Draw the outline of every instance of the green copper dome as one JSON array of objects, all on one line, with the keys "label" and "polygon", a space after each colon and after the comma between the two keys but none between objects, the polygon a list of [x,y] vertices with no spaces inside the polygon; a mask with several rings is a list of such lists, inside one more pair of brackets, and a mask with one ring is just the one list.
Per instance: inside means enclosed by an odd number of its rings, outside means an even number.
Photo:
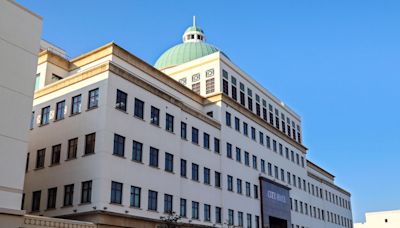
[{"label": "green copper dome", "polygon": [[195,17],[194,19],[193,26],[188,27],[185,31],[182,37],[183,43],[174,46],[163,53],[158,59],[155,64],[156,68],[161,70],[188,62],[211,54],[220,51],[219,49],[212,45],[205,42],[206,38],[202,29],[195,24]]},{"label": "green copper dome", "polygon": [[169,49],[161,55],[155,64],[155,67],[159,69],[163,69],[181,64],[200,58],[219,51],[219,49],[209,44],[202,42],[190,42],[186,43],[179,44]]}]

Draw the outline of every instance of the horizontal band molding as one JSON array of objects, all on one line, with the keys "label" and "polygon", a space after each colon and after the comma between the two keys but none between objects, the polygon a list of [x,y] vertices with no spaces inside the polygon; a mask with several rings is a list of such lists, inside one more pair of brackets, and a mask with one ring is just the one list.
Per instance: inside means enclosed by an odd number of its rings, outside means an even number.
[{"label": "horizontal band molding", "polygon": [[310,172],[307,172],[308,176],[316,180],[317,181],[329,186],[334,189],[349,197],[351,197],[351,194],[345,190],[338,186],[321,178]]}]

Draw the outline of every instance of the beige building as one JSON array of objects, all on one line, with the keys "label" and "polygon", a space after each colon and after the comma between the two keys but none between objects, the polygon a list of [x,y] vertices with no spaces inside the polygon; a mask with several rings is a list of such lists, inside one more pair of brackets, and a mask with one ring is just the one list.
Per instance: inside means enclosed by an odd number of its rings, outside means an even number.
[{"label": "beige building", "polygon": [[354,228],[396,228],[400,227],[400,210],[395,210],[391,211],[371,212],[365,214],[365,219],[366,219],[364,223],[356,223],[354,224]]}]

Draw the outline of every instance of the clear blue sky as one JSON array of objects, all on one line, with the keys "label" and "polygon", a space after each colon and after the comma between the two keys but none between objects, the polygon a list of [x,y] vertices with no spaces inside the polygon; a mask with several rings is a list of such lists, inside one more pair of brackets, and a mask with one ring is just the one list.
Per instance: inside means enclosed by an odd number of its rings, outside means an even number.
[{"label": "clear blue sky", "polygon": [[209,42],[223,50],[234,62],[302,116],[304,143],[309,149],[309,158],[337,176],[336,183],[352,192],[354,221],[362,221],[366,211],[400,209],[400,150],[400,87],[400,1],[380,1],[356,0],[262,1],[83,1],[17,0],[44,18],[43,38],[63,48],[73,57],[109,42],[114,41],[134,54],[152,64],[164,50],[181,41],[181,36],[186,27],[192,23],[192,15],[197,15],[197,24],[204,29]]}]

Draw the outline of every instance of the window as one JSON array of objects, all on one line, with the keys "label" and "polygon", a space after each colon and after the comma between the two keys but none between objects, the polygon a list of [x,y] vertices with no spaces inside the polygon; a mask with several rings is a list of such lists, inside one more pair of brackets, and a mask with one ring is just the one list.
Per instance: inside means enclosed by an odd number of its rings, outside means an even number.
[{"label": "window", "polygon": [[252,226],[252,215],[251,214],[247,214],[247,228],[251,228]]},{"label": "window", "polygon": [[192,143],[197,144],[198,144],[199,140],[198,137],[199,137],[198,133],[199,135],[199,132],[197,128],[192,127]]},{"label": "window", "polygon": [[32,200],[32,205],[31,210],[32,212],[39,211],[40,209],[41,192],[42,191],[35,191],[34,193],[33,191]]},{"label": "window", "polygon": [[227,182],[228,188],[227,187],[228,191],[233,191],[233,177],[229,175],[227,176],[227,180],[228,184]]},{"label": "window", "polygon": [[278,173],[279,168],[276,166],[274,166],[274,170],[275,178],[278,179],[279,179],[279,171]]},{"label": "window", "polygon": [[91,201],[92,184],[92,181],[84,181],[86,182],[82,182],[81,197],[81,203],[90,203]]},{"label": "window", "polygon": [[231,125],[231,114],[228,112],[226,112],[226,125],[230,127]]},{"label": "window", "polygon": [[54,188],[52,188],[48,189],[47,207],[47,209],[52,209],[56,208],[57,189],[56,187]]},{"label": "window", "polygon": [[221,174],[219,172],[215,171],[215,187],[216,187],[220,188],[221,186]]},{"label": "window", "polygon": [[181,198],[180,201],[180,216],[186,218],[187,214],[186,211],[187,213],[187,205],[186,201],[187,203],[186,199]]},{"label": "window", "polygon": [[166,116],[166,130],[170,132],[174,132],[174,116],[171,115],[167,113]]},{"label": "window", "polygon": [[254,188],[253,187],[254,191],[254,198],[257,199],[258,199],[258,186],[256,185],[253,186]]},{"label": "window", "polygon": [[197,181],[199,181],[198,175],[198,171],[199,167],[197,164],[192,163],[192,180]]},{"label": "window", "polygon": [[55,165],[60,163],[60,156],[61,148],[61,144],[59,144],[52,147],[52,148],[51,165]]},{"label": "window", "polygon": [[251,111],[253,111],[253,103],[251,98],[249,96],[248,99],[248,109]]},{"label": "window", "polygon": [[45,157],[45,153],[46,149],[42,149],[37,151],[36,164],[36,169],[43,168],[44,168]]},{"label": "window", "polygon": [[116,108],[120,110],[125,111],[127,110],[127,93],[124,92],[120,90],[117,90],[116,101]]},{"label": "window", "polygon": [[245,164],[246,166],[250,166],[250,161],[249,157],[250,157],[249,153],[245,151]]},{"label": "window", "polygon": [[164,194],[164,213],[171,213],[173,210],[173,196],[168,194]]},{"label": "window", "polygon": [[74,139],[70,139],[68,142],[68,143],[67,160],[76,158],[77,152],[78,138],[72,138]]},{"label": "window", "polygon": [[236,148],[236,161],[241,162],[241,149],[237,147]]},{"label": "window", "polygon": [[159,115],[160,111],[159,109],[152,106],[151,107],[151,124],[158,126],[159,126]]},{"label": "window", "polygon": [[284,182],[285,180],[284,170],[282,169],[280,169],[281,175],[280,174],[281,180],[282,181]]},{"label": "window", "polygon": [[254,127],[251,127],[251,138],[254,140],[256,140],[256,131]]},{"label": "window", "polygon": [[219,155],[220,151],[220,140],[218,138],[214,138],[214,152],[218,153]]},{"label": "window", "polygon": [[141,188],[135,186],[131,186],[130,204],[131,207],[140,208],[141,200]]},{"label": "window", "polygon": [[220,207],[216,207],[215,210],[215,222],[220,224],[222,222],[222,218],[221,209]]},{"label": "window", "polygon": [[187,171],[186,164],[187,164],[186,160],[182,159],[181,160],[180,167],[180,171],[181,177],[186,177],[187,175]]},{"label": "window", "polygon": [[97,88],[95,89],[94,89],[90,91],[89,90],[88,109],[90,109],[98,107],[99,93],[99,89]]},{"label": "window", "polygon": [[248,124],[245,122],[243,122],[243,132],[245,136],[248,136]]},{"label": "window", "polygon": [[241,90],[240,92],[240,104],[244,106],[245,106],[245,95]]},{"label": "window", "polygon": [[206,94],[209,94],[214,92],[215,90],[215,81],[213,77],[212,79],[210,79],[206,80]]},{"label": "window", "polygon": [[227,156],[228,158],[232,158],[232,145],[229,143],[227,143]]},{"label": "window", "polygon": [[42,108],[41,115],[41,120],[40,124],[43,125],[45,125],[49,123],[50,107],[51,106],[47,106],[47,107]]},{"label": "window", "polygon": [[204,220],[207,221],[211,221],[211,209],[210,205],[206,204],[204,206]]},{"label": "window", "polygon": [[165,171],[169,172],[173,172],[173,155],[169,153],[166,152],[165,155]]},{"label": "window", "polygon": [[192,201],[192,219],[199,219],[199,203],[194,201]]},{"label": "window", "polygon": [[259,134],[259,143],[262,145],[264,145],[264,136],[263,132],[260,131]]},{"label": "window", "polygon": [[237,91],[236,87],[232,85],[231,87],[232,99],[234,99],[236,102],[237,98]]},{"label": "window", "polygon": [[271,147],[270,141],[270,137],[268,136],[266,136],[266,144],[268,149],[272,148]]},{"label": "window", "polygon": [[56,104],[56,109],[55,120],[60,120],[64,118],[65,106],[65,100],[61,101]]},{"label": "window", "polygon": [[38,90],[40,86],[40,73],[38,74],[36,74],[35,81],[34,91]]},{"label": "window", "polygon": [[158,158],[159,150],[155,148],[151,147],[150,148],[150,154],[149,165],[153,167],[158,167]]},{"label": "window", "polygon": [[241,179],[237,179],[237,193],[242,194],[242,180]]},{"label": "window", "polygon": [[35,124],[35,113],[33,110],[31,114],[30,129],[33,129]]},{"label": "window", "polygon": [[227,80],[223,80],[223,93],[227,95],[229,95],[229,91],[228,82]]},{"label": "window", "polygon": [[25,172],[27,172],[29,168],[30,154],[28,151],[26,161]]},{"label": "window", "polygon": [[234,224],[234,211],[232,209],[228,209],[228,225],[233,226]]},{"label": "window", "polygon": [[272,176],[272,164],[270,163],[268,163],[268,175],[271,176]]},{"label": "window", "polygon": [[258,169],[257,164],[257,158],[254,154],[252,157],[253,167],[254,169]]},{"label": "window", "polygon": [[239,227],[243,227],[243,212],[238,212],[238,225]]},{"label": "window", "polygon": [[266,172],[265,167],[265,162],[262,158],[261,161],[261,170],[264,174]]},{"label": "window", "polygon": [[148,193],[148,210],[151,210],[156,211],[157,209],[157,194],[159,194],[155,191],[149,190]]},{"label": "window", "polygon": [[113,154],[119,156],[123,157],[124,155],[125,139],[126,138],[122,136],[117,134],[114,134],[114,141]]},{"label": "window", "polygon": [[200,94],[200,90],[201,86],[200,88],[200,82],[198,82],[193,84],[192,85],[192,91],[198,94]]},{"label": "window", "polygon": [[77,114],[81,112],[81,95],[79,95],[72,97],[71,111],[71,115],[73,115]]},{"label": "window", "polygon": [[123,184],[121,183],[112,181],[111,188],[111,203],[120,204],[122,204],[122,192]]},{"label": "window", "polygon": [[210,149],[210,138],[209,134],[205,133],[203,135],[203,147],[207,149]]},{"label": "window", "polygon": [[251,195],[251,186],[249,182],[246,182],[246,196],[250,197]]},{"label": "window", "polygon": [[240,132],[240,122],[239,118],[236,117],[234,118],[235,122],[235,130]]},{"label": "window", "polygon": [[205,167],[204,168],[204,183],[209,185],[210,183],[210,169],[209,169]]},{"label": "window", "polygon": [[144,118],[144,102],[139,99],[135,98],[134,105],[134,116],[139,118],[142,119]]},{"label": "window", "polygon": [[277,152],[277,144],[276,140],[273,140],[273,151],[276,152]]},{"label": "window", "polygon": [[187,124],[185,122],[181,122],[181,138],[186,140],[187,138]]},{"label": "window", "polygon": [[143,144],[139,142],[133,140],[132,155],[132,159],[133,161],[142,162],[142,152]]},{"label": "window", "polygon": [[64,188],[64,200],[63,205],[66,206],[72,206],[73,202],[73,196],[74,188],[74,184],[69,184],[71,185],[65,185]]},{"label": "window", "polygon": [[94,133],[92,133],[85,136],[85,155],[92,154],[95,152],[95,138],[96,134]]}]

